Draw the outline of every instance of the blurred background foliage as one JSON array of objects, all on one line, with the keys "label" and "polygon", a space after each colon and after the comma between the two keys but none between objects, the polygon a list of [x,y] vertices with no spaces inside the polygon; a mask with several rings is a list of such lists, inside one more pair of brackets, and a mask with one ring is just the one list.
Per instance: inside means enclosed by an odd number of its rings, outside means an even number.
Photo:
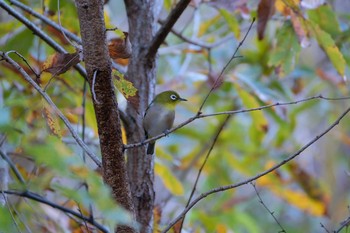
[{"label": "blurred background foliage", "polygon": [[[215,84],[215,89],[202,110],[204,114],[232,110],[248,109],[276,103],[290,102],[320,95],[333,98],[349,96],[347,77],[349,77],[350,52],[350,3],[339,0],[320,1],[276,0],[203,1],[194,0],[177,23],[159,51],[156,93],[172,88],[189,100],[177,108],[176,125],[195,115],[211,87]],[[96,168],[76,145],[67,129],[35,90],[8,63],[0,62],[0,118],[1,150],[7,153],[25,180],[25,185],[18,181],[11,170],[7,189],[23,190],[24,186],[54,202],[89,215],[91,207],[97,220],[110,227],[119,222],[128,222],[129,218],[113,201]],[[336,100],[315,99],[291,105],[278,106],[258,111],[235,114],[226,123],[202,172],[195,195],[220,186],[237,183],[262,172],[292,155],[331,125],[348,106],[348,100]],[[264,203],[273,213],[286,232],[324,232],[337,229],[340,223],[349,216],[349,120],[347,116],[339,125],[293,160],[276,171],[257,180],[255,185]],[[225,116],[214,116],[196,120],[157,142],[155,166],[156,178],[156,196],[155,229],[165,227],[185,206],[199,169]],[[247,185],[207,197],[189,212],[184,223],[184,232],[276,232],[282,229],[261,204],[253,186]],[[44,87],[50,82],[46,89],[47,94],[67,117],[89,146],[99,153],[97,130],[90,94],[85,88],[84,79],[73,68],[54,78],[50,73],[42,73],[37,81]],[[30,200],[7,195],[2,196],[7,200],[0,210],[0,230],[6,232],[86,232],[84,225],[59,211]],[[0,51],[14,50],[22,54],[38,74],[54,51],[24,26],[0,9]],[[120,31],[129,31],[123,1],[107,1],[105,17],[107,28],[118,27],[119,31],[108,31],[108,40],[121,36]],[[64,0],[60,4],[62,26],[79,35],[79,26],[74,1]],[[57,22],[57,0],[41,1],[22,1],[34,10]],[[72,53],[76,50],[60,33],[27,13],[15,8]],[[258,19],[240,49],[237,57],[229,65],[219,82],[215,82],[247,31],[253,17]],[[165,0],[160,15],[160,25],[177,1]],[[117,99],[122,109],[127,101],[120,93]],[[11,54],[34,78],[33,74],[19,58]],[[125,61],[114,61],[121,70],[125,69]]]}]

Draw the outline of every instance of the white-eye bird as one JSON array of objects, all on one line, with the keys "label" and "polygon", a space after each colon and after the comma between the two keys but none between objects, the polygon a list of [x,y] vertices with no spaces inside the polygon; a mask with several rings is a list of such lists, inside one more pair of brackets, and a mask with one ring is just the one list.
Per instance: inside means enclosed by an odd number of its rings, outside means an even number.
[{"label": "white-eye bird", "polygon": [[[170,130],[173,125],[175,117],[175,108],[178,103],[182,101],[188,101],[185,99],[180,97],[178,93],[170,90],[171,91],[166,91],[162,92],[155,96],[155,97],[147,108],[144,116],[143,125],[147,138],[151,138],[160,134],[165,133]],[[147,150],[147,154],[151,155],[154,153],[155,141],[149,143]]]}]

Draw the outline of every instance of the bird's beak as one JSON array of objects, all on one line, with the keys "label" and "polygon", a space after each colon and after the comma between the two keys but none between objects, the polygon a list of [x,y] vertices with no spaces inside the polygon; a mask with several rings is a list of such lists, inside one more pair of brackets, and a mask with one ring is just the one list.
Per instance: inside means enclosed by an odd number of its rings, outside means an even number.
[{"label": "bird's beak", "polygon": [[182,101],[186,101],[188,100],[180,97],[179,100]]}]

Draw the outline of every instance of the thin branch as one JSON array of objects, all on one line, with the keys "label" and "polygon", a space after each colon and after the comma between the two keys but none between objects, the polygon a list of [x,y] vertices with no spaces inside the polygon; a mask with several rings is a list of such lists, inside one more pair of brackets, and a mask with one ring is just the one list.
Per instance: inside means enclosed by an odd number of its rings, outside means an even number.
[{"label": "thin branch", "polygon": [[278,224],[281,229],[279,232],[282,233],[286,233],[285,229],[283,227],[275,216],[273,212],[269,209],[262,199],[256,187],[256,185],[252,182],[249,183],[253,186],[253,187],[256,194],[259,200],[259,201],[268,212],[273,218],[277,224]]},{"label": "thin branch", "polygon": [[59,30],[62,34],[69,44],[70,44],[78,50],[79,49],[77,45],[76,44],[72,44],[74,43],[68,38],[63,29],[63,27],[61,21],[61,17],[60,4],[60,0],[58,0],[57,3],[58,18],[59,28],[61,30]]},{"label": "thin branch", "polygon": [[[57,51],[61,53],[67,53],[67,52],[61,45],[56,42],[48,35],[37,26],[10,6],[4,1],[0,1],[0,7],[2,8],[15,18],[21,22],[29,29],[35,34],[43,40],[50,46]],[[76,64],[78,65],[75,65],[75,69],[86,79],[87,75],[85,70],[80,64]]]},{"label": "thin branch", "polygon": [[[213,137],[211,145],[201,166],[199,170],[194,184],[190,195],[186,205],[185,208],[187,208],[191,202],[192,199],[197,187],[197,185],[203,169],[206,164],[213,149],[219,137],[219,136],[225,127],[232,116],[233,115],[227,115],[224,121],[223,121]],[[185,219],[185,214],[181,221],[180,231],[179,231],[180,233],[183,226],[183,223]]]},{"label": "thin branch", "polygon": [[39,195],[30,191],[26,191],[6,190],[2,190],[3,193],[10,195],[14,195],[23,197],[42,203],[52,207],[53,208],[60,210],[65,213],[67,213],[89,223],[94,226],[101,231],[107,233],[109,232],[107,228],[104,226],[100,224],[93,219],[87,217],[80,213],[59,205],[55,203],[50,201]]},{"label": "thin branch", "polygon": [[[25,228],[27,232],[32,233],[32,232],[30,228],[26,222],[27,222],[27,219],[23,219],[23,214],[17,211],[17,208],[16,210],[15,206],[12,205],[11,202],[8,202],[9,207],[11,207],[13,211],[15,216],[17,216],[17,217],[22,224]],[[1,192],[3,195],[5,198],[5,194],[2,192]]]},{"label": "thin branch", "polygon": [[219,187],[211,190],[200,195],[191,202],[189,206],[182,211],[162,232],[164,233],[168,231],[182,218],[186,215],[186,213],[190,210],[199,202],[208,196],[217,193],[225,191],[239,187],[245,185],[258,179],[274,171],[282,166],[292,160],[303,152],[309,147],[315,143],[340,123],[340,122],[350,111],[350,106],[338,117],[336,121],[327,128],[313,139],[306,144],[296,152],[292,155],[285,159],[279,163],[263,172],[245,180],[238,183]]},{"label": "thin branch", "polygon": [[[199,39],[189,38],[185,36],[181,33],[172,28],[171,31],[173,34],[182,40],[190,44],[194,45],[207,49],[211,49],[217,47],[233,38],[233,36],[232,34],[228,35],[223,38],[218,40],[218,41],[211,43],[207,43],[200,40]],[[164,22],[164,21],[159,20],[159,21],[163,26]]]},{"label": "thin branch", "polygon": [[26,185],[25,181],[21,174],[14,163],[12,161],[7,155],[5,152],[0,149],[0,155],[9,165],[11,169],[14,173],[17,178],[20,182],[21,184]]},{"label": "thin branch", "polygon": [[11,208],[10,203],[9,203],[7,198],[4,192],[5,191],[1,191],[2,196],[4,197],[7,208],[11,216],[13,222],[18,232],[22,233],[22,232],[19,227],[18,223],[17,223],[11,210]]},{"label": "thin branch", "polygon": [[298,100],[289,102],[278,102],[276,103],[249,109],[243,109],[230,111],[226,111],[208,114],[204,114],[198,113],[194,116],[188,119],[182,123],[175,127],[169,130],[166,134],[164,133],[161,134],[138,143],[124,145],[124,150],[128,149],[142,146],[150,142],[151,141],[167,136],[171,133],[181,128],[198,119],[203,118],[216,116],[221,115],[230,115],[249,112],[258,111],[269,108],[281,106],[292,105],[298,104],[303,102],[307,102],[312,100],[319,99],[330,101],[348,100],[350,97],[344,97],[334,98],[324,97],[321,95],[317,95],[319,96],[314,96],[303,99]]},{"label": "thin branch", "polygon": [[245,35],[241,41],[239,43],[235,51],[228,62],[226,64],[222,70],[219,76],[217,77],[210,90],[204,99],[201,105],[198,110],[198,113],[201,113],[202,109],[204,106],[207,100],[213,91],[216,87],[219,80],[221,80],[223,74],[227,68],[228,66],[235,57],[236,59],[236,55],[238,51],[243,44],[249,33],[255,21],[255,19],[254,17]]},{"label": "thin branch", "polygon": [[59,31],[61,31],[70,39],[74,41],[79,44],[82,44],[82,42],[80,38],[78,36],[64,28],[55,22],[51,20],[47,17],[38,13],[31,8],[24,4],[16,0],[9,0],[10,3],[19,8],[23,10],[37,18],[44,22],[46,24],[50,26]]},{"label": "thin branch", "polygon": [[[4,60],[10,64],[21,73],[25,80],[31,84],[40,94],[47,102],[61,119],[67,127],[78,144],[79,145],[83,148],[89,157],[95,162],[98,167],[102,167],[102,164],[100,160],[90,149],[82,140],[72,126],[69,121],[53,102],[51,99],[40,87],[25,71],[21,66],[8,56],[8,54],[0,51],[0,55]],[[14,53],[18,54],[17,52]]]},{"label": "thin branch", "polygon": [[155,57],[156,54],[160,46],[164,41],[166,37],[169,33],[172,28],[179,18],[190,2],[192,0],[180,0],[178,3],[168,16],[163,25],[158,31],[151,43],[148,49],[146,57],[151,58]]},{"label": "thin branch", "polygon": [[331,233],[324,225],[320,222],[321,229],[322,228],[326,231],[324,232]]},{"label": "thin branch", "polygon": [[350,221],[350,215],[348,218],[341,222],[340,227],[338,229],[334,230],[334,233],[340,233],[343,228],[348,227],[349,227]]}]

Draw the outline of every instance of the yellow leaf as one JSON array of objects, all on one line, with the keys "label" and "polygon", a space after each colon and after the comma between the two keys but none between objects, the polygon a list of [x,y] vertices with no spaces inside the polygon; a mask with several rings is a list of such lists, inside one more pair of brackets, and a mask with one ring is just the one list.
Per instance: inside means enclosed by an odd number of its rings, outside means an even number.
[{"label": "yellow leaf", "polygon": [[217,22],[220,20],[221,16],[219,15],[216,16],[207,21],[203,22],[200,26],[198,36],[199,37],[203,36],[209,29],[211,27]]},{"label": "yellow leaf", "polygon": [[289,15],[291,10],[291,8],[295,10],[297,10],[299,9],[298,5],[299,7],[300,0],[276,0],[275,5],[276,10],[278,11],[284,15]]},{"label": "yellow leaf", "polygon": [[69,169],[75,174],[79,177],[83,179],[86,179],[88,177],[89,173],[89,171],[87,167],[81,166],[71,165],[73,166],[69,166]]},{"label": "yellow leaf", "polygon": [[[254,96],[249,93],[242,88],[240,86],[236,85],[236,89],[238,94],[240,97],[243,104],[246,108],[255,108],[260,106],[258,102],[254,97]],[[254,126],[260,131],[264,132],[266,131],[268,126],[268,122],[264,115],[262,111],[257,111],[259,110],[250,112],[251,118],[252,116]]]},{"label": "yellow leaf", "polygon": [[47,125],[49,128],[52,134],[60,138],[61,138],[61,130],[58,121],[58,117],[56,113],[54,111],[51,106],[44,101],[42,101],[43,103],[43,113],[44,117],[46,120]]},{"label": "yellow leaf", "polygon": [[309,20],[309,25],[320,46],[322,47],[325,52],[335,68],[339,74],[343,77],[345,72],[346,62],[342,54],[339,49],[336,45],[331,35],[324,31],[316,24],[310,21]]},{"label": "yellow leaf", "polygon": [[290,189],[282,189],[284,190],[280,190],[276,191],[276,194],[279,195],[289,203],[294,206],[312,215],[317,216],[322,216],[326,213],[326,208],[323,202],[311,199],[311,198],[306,195],[306,194],[299,191],[295,191]]},{"label": "yellow leaf", "polygon": [[234,15],[228,11],[224,9],[219,9],[219,11],[223,17],[226,21],[230,29],[233,33],[236,38],[239,38],[240,36],[240,26],[238,21]]},{"label": "yellow leaf", "polygon": [[156,162],[155,165],[155,171],[159,176],[163,182],[165,186],[172,194],[177,195],[182,195],[184,194],[184,190],[182,185],[178,179],[172,173],[170,169],[164,165],[158,162]]},{"label": "yellow leaf", "polygon": [[273,173],[264,176],[257,180],[257,185],[264,187],[268,189],[277,196],[284,200],[291,205],[309,214],[316,216],[323,216],[326,212],[326,204],[321,200],[317,200],[312,198],[304,192],[291,189],[283,186],[283,181],[278,175],[278,173]]}]

